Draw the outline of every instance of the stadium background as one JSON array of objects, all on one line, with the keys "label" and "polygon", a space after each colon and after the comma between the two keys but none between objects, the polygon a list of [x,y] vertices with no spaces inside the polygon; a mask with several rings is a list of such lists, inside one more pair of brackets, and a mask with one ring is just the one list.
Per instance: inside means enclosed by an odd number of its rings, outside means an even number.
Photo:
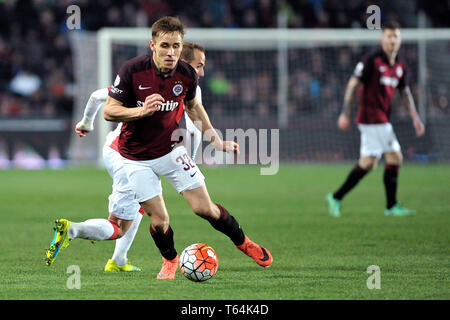
[{"label": "stadium background", "polygon": [[[407,161],[401,170],[398,196],[403,205],[418,211],[414,217],[388,217],[384,216],[383,165],[374,170],[346,199],[339,220],[329,216],[324,200],[325,195],[337,187],[358,157],[359,137],[355,126],[348,132],[340,132],[335,125],[343,98],[343,88],[360,55],[375,47],[361,44],[303,48],[289,51],[289,109],[287,126],[280,129],[280,157],[283,162],[277,175],[261,175],[259,166],[202,167],[213,201],[226,205],[252,239],[270,249],[275,261],[269,269],[261,269],[231,245],[228,239],[196,216],[178,193],[163,179],[164,196],[175,234],[178,253],[193,242],[203,242],[213,247],[220,258],[219,271],[211,281],[195,285],[178,273],[174,281],[164,282],[154,279],[161,266],[160,254],[148,234],[150,219],[144,218],[128,255],[134,265],[142,267],[143,272],[110,274],[102,271],[114,249],[115,241],[92,242],[75,239],[50,268],[44,265],[44,253],[53,237],[54,219],[62,218],[78,221],[107,216],[111,179],[104,169],[96,168],[97,154],[86,152],[90,140],[99,130],[82,140],[75,135],[74,128],[90,92],[97,86],[97,57],[95,33],[106,27],[148,27],[162,15],[178,15],[190,28],[210,31],[217,28],[241,31],[257,28],[263,32],[278,27],[277,12],[286,12],[289,30],[365,30],[366,8],[373,4],[380,5],[383,20],[394,17],[407,29],[426,26],[434,33],[450,30],[448,1],[335,1],[325,0],[270,1],[243,0],[187,1],[130,1],[0,0],[0,168],[0,211],[0,300],[45,300],[74,299],[79,300],[156,300],[153,310],[161,309],[161,299],[232,300],[391,299],[449,299],[450,222],[448,193],[450,177],[449,162],[449,41],[427,41],[427,87],[419,87],[419,45],[413,42],[404,43],[402,51],[411,69],[410,81],[417,104],[425,91],[427,99],[420,111],[426,116],[427,132],[426,137],[416,138],[407,112],[395,103],[394,125]],[[277,49],[235,52],[207,47],[206,77],[200,80],[206,107],[218,128],[278,128],[277,114],[278,103],[267,93],[277,86],[275,53]],[[111,80],[122,61],[140,50],[137,46],[114,43]],[[81,30],[68,30],[66,8],[75,3],[81,8]],[[78,265],[82,271],[80,290],[68,289],[68,266]],[[367,267],[374,265],[381,267],[381,289],[369,289]],[[422,307],[421,302],[399,305],[402,315]],[[99,312],[126,310],[116,303],[109,309],[94,301]],[[175,318],[179,308],[171,307],[164,311],[169,318]],[[86,155],[86,166],[78,166],[74,158]],[[29,310],[11,302],[15,314]],[[47,167],[65,170],[7,170],[13,168],[38,169]],[[281,304],[273,313],[289,310],[289,304]],[[73,35],[80,35],[82,47],[74,45]],[[295,312],[304,311],[305,304],[293,305]],[[313,305],[314,314],[330,310]],[[78,142],[80,146],[74,154],[73,143]],[[81,55],[80,47],[89,50]],[[348,303],[343,311],[348,315]]]},{"label": "stadium background", "polygon": [[[365,28],[367,16],[366,9],[371,4],[380,5],[383,20],[394,18],[405,28],[419,28],[421,14],[425,19],[425,26],[431,28],[449,27],[447,1],[358,1],[304,0],[298,1],[248,0],[192,1],[188,7],[183,1],[116,1],[112,0],[92,1],[32,1],[19,0],[0,2],[0,143],[0,168],[60,168],[75,162],[67,161],[78,157],[69,151],[75,137],[73,126],[81,118],[80,107],[84,105],[88,97],[85,92],[81,96],[74,68],[74,47],[70,39],[70,32],[91,33],[105,27],[149,27],[158,18],[164,15],[179,16],[188,28],[278,28],[277,12],[286,12],[288,28],[316,29],[323,28]],[[361,55],[371,48],[359,46],[355,48],[311,48],[289,52],[289,79],[288,124],[280,131],[280,160],[285,162],[298,161],[342,161],[355,159],[358,155],[359,137],[355,125],[349,133],[338,132],[335,124],[341,105],[345,83]],[[271,93],[277,86],[274,69],[266,67],[276,61],[276,51],[257,54],[220,51],[207,51],[206,77],[201,81],[205,105],[215,125],[219,128],[276,128],[277,99]],[[427,49],[431,53],[440,53],[427,61],[427,100],[424,104],[427,128],[426,136],[416,139],[406,108],[394,107],[393,121],[407,161],[450,161],[450,144],[441,138],[449,135],[447,122],[450,118],[448,75],[450,63],[444,61],[450,50],[448,41]],[[403,44],[402,53],[410,67],[409,79],[417,105],[420,89],[417,79],[417,43]],[[81,10],[81,30],[67,30],[67,6],[77,4]],[[113,71],[127,58],[137,53],[135,49],[122,48],[115,53]],[[95,161],[96,155],[87,153],[84,159],[89,163]]]}]

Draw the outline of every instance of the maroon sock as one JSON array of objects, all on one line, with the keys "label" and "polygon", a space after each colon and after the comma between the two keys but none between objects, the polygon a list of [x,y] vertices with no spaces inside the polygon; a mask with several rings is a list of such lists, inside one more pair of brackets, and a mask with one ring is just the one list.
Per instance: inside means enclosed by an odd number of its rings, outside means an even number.
[{"label": "maroon sock", "polygon": [[173,260],[177,256],[177,252],[174,246],[174,242],[173,238],[174,234],[170,226],[165,233],[161,230],[155,229],[150,223],[150,233],[153,239],[161,254],[165,259],[169,260]]},{"label": "maroon sock", "polygon": [[208,219],[211,225],[217,230],[227,235],[236,246],[240,245],[245,241],[245,236],[243,231],[239,224],[233,216],[229,214],[227,210],[223,206],[216,204],[220,211],[220,218],[217,220],[212,219]]},{"label": "maroon sock", "polygon": [[334,198],[340,200],[359,183],[359,182],[368,172],[369,171],[362,168],[357,164],[352,170],[347,177],[346,180],[340,188],[333,195]]},{"label": "maroon sock", "polygon": [[386,198],[387,202],[387,208],[389,209],[393,207],[397,202],[396,195],[397,191],[398,179],[399,166],[398,165],[386,164],[385,167],[383,179],[385,187]]}]

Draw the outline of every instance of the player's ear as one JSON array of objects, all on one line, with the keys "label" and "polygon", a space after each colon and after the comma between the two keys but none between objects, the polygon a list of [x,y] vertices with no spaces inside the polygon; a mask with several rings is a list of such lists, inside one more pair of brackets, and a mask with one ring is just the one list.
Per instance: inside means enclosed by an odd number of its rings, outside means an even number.
[{"label": "player's ear", "polygon": [[149,44],[150,46],[150,48],[154,53],[155,49],[155,45],[153,41],[154,40],[150,40]]}]

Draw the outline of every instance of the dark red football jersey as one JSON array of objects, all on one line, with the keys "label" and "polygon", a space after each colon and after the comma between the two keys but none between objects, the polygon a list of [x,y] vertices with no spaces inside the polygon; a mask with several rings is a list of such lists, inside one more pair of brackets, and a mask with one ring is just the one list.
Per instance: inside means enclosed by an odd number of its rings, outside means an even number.
[{"label": "dark red football jersey", "polygon": [[386,123],[390,121],[391,103],[394,96],[395,88],[404,89],[406,85],[406,65],[397,58],[395,64],[391,66],[386,55],[381,48],[365,57],[362,61],[358,63],[353,74],[362,82],[361,100],[356,118],[356,123],[368,124]]},{"label": "dark red football jersey", "polygon": [[150,160],[166,155],[172,150],[174,143],[171,138],[173,131],[178,129],[177,115],[183,107],[183,99],[190,100],[195,98],[198,76],[194,69],[189,64],[179,60],[177,66],[166,76],[159,71],[154,63],[151,52],[150,54],[133,58],[123,64],[109,92],[109,96],[122,102],[128,108],[143,106],[146,97],[158,92],[165,100],[160,110],[150,116],[134,121],[123,123],[118,145],[120,154],[124,157],[133,160]]}]

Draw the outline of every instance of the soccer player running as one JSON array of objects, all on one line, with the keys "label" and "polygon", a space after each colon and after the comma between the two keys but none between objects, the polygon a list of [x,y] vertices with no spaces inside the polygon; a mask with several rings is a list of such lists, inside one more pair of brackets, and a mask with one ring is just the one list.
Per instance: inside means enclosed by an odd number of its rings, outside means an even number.
[{"label": "soccer player running", "polygon": [[[165,176],[178,192],[182,194],[195,213],[204,218],[216,229],[227,235],[238,248],[263,267],[269,266],[273,260],[269,251],[253,242],[246,236],[234,217],[223,207],[212,202],[204,182],[204,176],[187,154],[186,148],[179,141],[173,141],[172,136],[178,127],[177,118],[178,111],[184,99],[187,113],[194,122],[199,121],[202,125],[202,133],[207,133],[210,137],[210,141],[217,150],[229,152],[239,152],[239,145],[232,141],[222,141],[210,123],[209,118],[202,105],[195,96],[198,79],[196,72],[189,64],[179,60],[183,45],[184,27],[177,18],[165,17],[155,22],[152,27],[152,38],[150,45],[152,53],[129,60],[122,66],[111,88],[104,110],[104,118],[109,121],[123,122],[119,139],[119,149],[130,185],[143,209],[150,217],[150,233],[162,256],[163,265],[156,279],[173,279],[177,270],[179,257],[174,246],[173,231],[170,226],[169,217],[162,195],[161,176]],[[62,228],[57,235],[61,242],[67,234],[69,228]]]},{"label": "soccer player running", "polygon": [[261,266],[266,267],[272,263],[272,257],[269,251],[253,242],[247,237],[234,217],[222,206],[212,202],[206,187],[203,174],[187,154],[186,148],[172,137],[178,126],[176,119],[178,109],[184,99],[189,117],[196,123],[200,121],[202,133],[209,135],[210,141],[216,150],[239,153],[239,145],[233,141],[223,141],[214,129],[203,106],[195,96],[198,79],[196,72],[189,64],[179,60],[183,44],[184,28],[179,19],[172,17],[164,17],[155,22],[152,26],[151,54],[134,58],[126,62],[120,69],[105,105],[104,116],[106,120],[124,122],[119,141],[119,149],[129,181],[138,201],[150,217],[150,233],[162,256],[163,265],[156,279],[173,279],[177,270],[179,257],[174,245],[173,231],[170,225],[169,216],[162,195],[161,176],[166,177],[175,189],[181,193],[194,212],[208,221],[214,228],[228,236],[237,247]]},{"label": "soccer player running", "polygon": [[417,136],[423,136],[425,129],[416,110],[413,98],[406,80],[407,69],[405,63],[398,59],[398,52],[401,45],[401,34],[399,25],[395,22],[390,22],[382,27],[381,48],[371,53],[362,61],[358,63],[346,87],[344,98],[344,106],[337,123],[339,129],[346,130],[350,127],[350,118],[354,92],[359,85],[363,84],[360,104],[356,119],[361,136],[360,157],[358,162],[349,174],[340,188],[333,193],[328,194],[326,198],[330,216],[340,217],[341,202],[345,195],[354,188],[365,175],[375,167],[379,159],[384,155],[385,161],[384,177],[383,177],[387,203],[386,204],[385,214],[389,216],[404,216],[414,214],[414,210],[407,209],[397,202],[397,185],[399,169],[403,159],[401,149],[390,122],[391,103],[396,88],[401,89],[402,99],[406,101],[415,131]]},{"label": "soccer player running", "polygon": [[[143,215],[145,212],[134,198],[134,193],[129,185],[127,176],[123,166],[122,158],[118,150],[118,142],[122,124],[120,122],[115,130],[111,131],[107,137],[103,149],[103,159],[107,170],[113,181],[112,193],[109,197],[109,219],[92,219],[79,223],[72,222],[66,219],[56,220],[56,234],[59,233],[58,229],[69,229],[64,248],[68,246],[68,241],[77,238],[93,240],[111,240],[116,239],[114,254],[107,262],[104,268],[104,272],[129,272],[142,271],[137,267],[132,265],[126,257],[134,239]],[[75,131],[80,137],[84,137],[94,129],[93,123],[99,110],[106,102],[110,87],[93,91],[84,110],[82,120],[77,123]],[[204,77],[204,66],[206,61],[204,48],[198,44],[190,43],[185,43],[182,50],[181,59],[191,65],[200,77]],[[49,250],[46,253],[46,264],[51,266],[60,250],[55,235]],[[201,139],[201,133],[194,125],[186,115],[187,131],[192,135],[200,135],[200,139],[195,139],[193,150],[197,150]],[[197,98],[201,99],[201,90],[197,85]],[[181,114],[178,118],[185,112],[180,107]],[[117,232],[116,226],[120,228]]]}]

